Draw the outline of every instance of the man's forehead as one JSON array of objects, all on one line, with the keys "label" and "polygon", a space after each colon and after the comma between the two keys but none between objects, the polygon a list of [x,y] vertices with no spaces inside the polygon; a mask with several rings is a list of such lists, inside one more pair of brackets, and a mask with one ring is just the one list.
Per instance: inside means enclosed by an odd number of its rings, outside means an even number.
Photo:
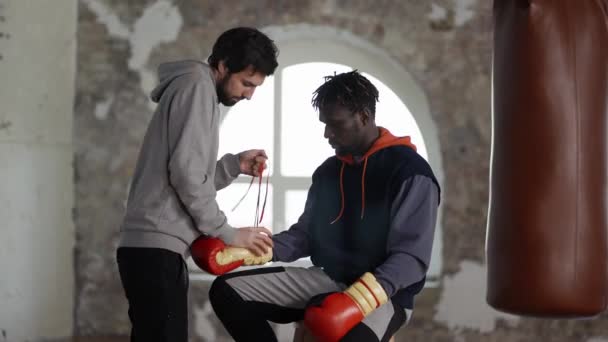
[{"label": "man's forehead", "polygon": [[331,105],[326,105],[320,108],[319,107],[319,112],[321,116],[322,116],[326,119],[338,120],[345,119],[352,117],[352,114],[350,110],[344,106],[339,104],[329,104]]},{"label": "man's forehead", "polygon": [[266,77],[265,75],[258,71],[252,66],[251,65],[244,69],[242,73],[243,77],[249,81],[258,85],[261,85],[264,81]]}]

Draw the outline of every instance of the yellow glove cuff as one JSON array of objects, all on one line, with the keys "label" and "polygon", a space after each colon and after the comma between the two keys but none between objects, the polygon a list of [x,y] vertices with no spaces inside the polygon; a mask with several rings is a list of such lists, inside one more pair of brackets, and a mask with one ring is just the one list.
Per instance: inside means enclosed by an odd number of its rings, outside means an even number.
[{"label": "yellow glove cuff", "polygon": [[388,301],[386,293],[382,287],[371,273],[367,272],[348,288],[344,291],[358,306],[365,316],[366,316],[374,310]]},{"label": "yellow glove cuff", "polygon": [[229,264],[236,261],[243,260],[245,265],[261,265],[266,263],[271,260],[273,255],[271,249],[265,254],[261,256],[256,256],[249,250],[245,248],[229,246],[220,252],[216,254],[216,260],[219,265],[224,265]]}]

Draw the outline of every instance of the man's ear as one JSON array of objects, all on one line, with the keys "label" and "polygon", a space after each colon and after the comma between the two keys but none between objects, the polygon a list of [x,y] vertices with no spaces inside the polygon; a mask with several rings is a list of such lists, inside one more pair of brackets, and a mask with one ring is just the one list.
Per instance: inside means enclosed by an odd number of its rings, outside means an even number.
[{"label": "man's ear", "polygon": [[224,61],[225,60],[220,60],[218,64],[218,71],[220,76],[223,77],[228,74],[228,69]]},{"label": "man's ear", "polygon": [[370,120],[371,118],[368,112],[366,111],[362,111],[357,114],[360,116],[361,121],[364,126],[370,123]]}]

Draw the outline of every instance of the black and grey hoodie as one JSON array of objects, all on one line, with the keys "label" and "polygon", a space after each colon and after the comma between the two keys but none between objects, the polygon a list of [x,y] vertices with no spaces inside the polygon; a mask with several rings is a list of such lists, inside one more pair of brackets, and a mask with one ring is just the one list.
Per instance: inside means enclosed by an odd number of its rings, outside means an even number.
[{"label": "black and grey hoodie", "polygon": [[158,105],[146,132],[130,187],[126,211],[121,228],[120,246],[161,248],[176,252],[187,258],[190,244],[202,233],[218,237],[228,243],[232,242],[236,230],[228,224],[225,216],[216,203],[216,191],[230,184],[239,174],[239,164],[237,155],[228,154],[217,160],[219,138],[220,112],[213,73],[208,65],[197,61],[180,61],[161,64],[159,70],[160,84],[153,90],[151,97]]},{"label": "black and grey hoodie", "polygon": [[274,235],[274,260],[288,262],[309,256],[314,265],[320,267],[335,281],[349,285],[366,272],[372,272],[387,294],[404,308],[413,309],[413,298],[423,287],[430,261],[440,193],[439,186],[428,163],[416,152],[408,137],[395,137],[387,129],[379,128],[380,136],[363,156],[356,158],[350,155],[340,155],[329,158],[314,172],[304,211],[297,223],[284,232]]}]

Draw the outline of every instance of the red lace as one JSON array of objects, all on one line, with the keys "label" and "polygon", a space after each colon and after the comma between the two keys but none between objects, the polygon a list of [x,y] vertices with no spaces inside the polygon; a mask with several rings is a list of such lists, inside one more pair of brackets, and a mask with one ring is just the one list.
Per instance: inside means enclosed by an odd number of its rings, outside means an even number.
[{"label": "red lace", "polygon": [[[258,227],[263,219],[267,200],[268,193],[269,175],[266,176],[265,192],[261,210],[260,209],[260,204],[262,184],[263,173],[264,169],[263,165],[261,165],[259,171],[258,193],[257,198],[256,209],[254,221],[254,227]],[[256,177],[257,176],[252,176],[250,183],[245,193],[232,209],[233,212],[241,203],[247,195],[251,188]]]}]

